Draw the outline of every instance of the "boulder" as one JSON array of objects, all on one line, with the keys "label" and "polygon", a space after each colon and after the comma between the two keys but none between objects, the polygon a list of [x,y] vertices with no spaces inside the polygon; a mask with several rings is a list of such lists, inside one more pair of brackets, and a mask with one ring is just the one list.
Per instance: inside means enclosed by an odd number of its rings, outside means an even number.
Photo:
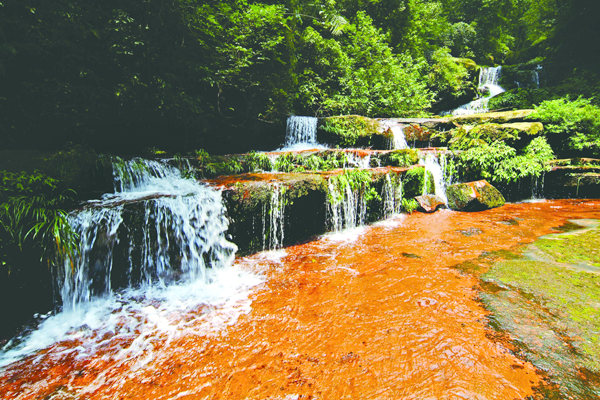
[{"label": "boulder", "polygon": [[505,199],[499,191],[485,180],[450,185],[447,189],[448,205],[450,209],[460,211],[477,211],[489,209],[501,206],[505,203]]},{"label": "boulder", "polygon": [[439,208],[445,208],[446,206],[445,201],[439,196],[426,194],[426,195],[417,196],[415,199],[419,204],[419,208],[418,210],[423,212],[430,213],[435,212]]}]

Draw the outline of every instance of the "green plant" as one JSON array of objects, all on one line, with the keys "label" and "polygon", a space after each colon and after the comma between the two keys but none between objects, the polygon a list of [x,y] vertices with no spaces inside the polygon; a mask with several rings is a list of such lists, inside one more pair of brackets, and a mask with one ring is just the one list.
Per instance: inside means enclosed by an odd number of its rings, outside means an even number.
[{"label": "green plant", "polygon": [[400,150],[396,150],[392,152],[387,156],[389,165],[401,167],[409,167],[413,165],[418,163],[419,159],[419,151],[416,149],[404,149]]},{"label": "green plant", "polygon": [[494,142],[490,145],[486,144],[472,148],[457,155],[457,162],[461,171],[465,174],[478,178],[483,178],[493,182],[510,183],[526,177],[538,177],[544,172],[550,169],[549,161],[554,159],[554,153],[544,137],[538,137],[522,150],[521,154],[517,154],[517,150],[502,142]]},{"label": "green plant", "polygon": [[411,214],[413,212],[419,208],[419,203],[413,198],[403,198],[401,208],[402,212]]},{"label": "green plant", "polygon": [[50,263],[54,260],[71,256],[74,252],[77,237],[68,222],[66,212],[61,208],[73,202],[73,190],[63,190],[58,187],[60,182],[37,171],[31,174],[0,171],[0,237],[3,249],[3,253],[10,252],[9,247],[17,248],[23,251],[27,242],[31,242],[28,246],[36,247],[40,253],[40,257]]},{"label": "green plant", "polygon": [[253,151],[244,156],[243,160],[246,166],[246,170],[249,172],[258,171],[271,171],[273,168],[273,164],[270,159],[266,154]]},{"label": "green plant", "polygon": [[381,200],[380,196],[373,185],[371,172],[367,170],[352,169],[350,170],[344,170],[342,174],[335,175],[329,179],[329,183],[330,189],[328,193],[328,199],[331,204],[338,204],[346,199],[346,188],[349,188],[353,192],[359,193],[367,203],[373,200]]},{"label": "green plant", "polygon": [[198,160],[199,166],[205,166],[211,163],[212,161],[211,157],[208,152],[207,153],[204,149],[194,150],[194,154],[197,160]]},{"label": "green plant", "polygon": [[360,137],[369,137],[375,134],[378,134],[380,130],[380,126],[379,122],[373,119],[355,115],[349,115],[351,116],[330,117],[325,119],[322,129],[333,134],[338,138],[342,146],[354,146]]},{"label": "green plant", "polygon": [[560,99],[547,101],[542,102],[539,106],[535,107],[535,113],[530,117],[536,119],[543,123],[548,136],[557,153],[562,153],[573,154],[574,151],[584,151],[595,156],[600,156],[600,107],[591,104],[591,100],[580,97],[576,100],[570,101],[568,96]]}]

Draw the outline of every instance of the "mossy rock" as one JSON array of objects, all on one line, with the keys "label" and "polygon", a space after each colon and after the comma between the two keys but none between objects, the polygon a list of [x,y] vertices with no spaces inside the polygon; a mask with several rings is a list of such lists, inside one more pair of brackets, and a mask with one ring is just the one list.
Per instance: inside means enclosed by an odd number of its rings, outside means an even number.
[{"label": "mossy rock", "polygon": [[402,181],[405,198],[412,198],[424,194],[432,194],[435,189],[435,182],[432,174],[426,171],[425,167],[420,166],[409,169],[405,174]]},{"label": "mossy rock", "polygon": [[486,290],[480,296],[501,329],[508,331],[526,357],[549,375],[551,381],[557,384],[560,395],[552,398],[597,398],[600,394],[600,380],[589,377],[600,376],[600,292],[600,254],[598,250],[600,232],[597,228],[598,221],[589,220],[575,221],[588,228],[544,236],[534,243],[526,246],[518,258],[501,260],[492,263],[486,273],[481,276],[484,281],[483,287],[493,285],[501,290],[492,291]]},{"label": "mossy rock", "polygon": [[485,180],[450,185],[446,190],[448,201],[448,205],[450,209],[460,211],[479,211],[499,207],[505,204],[505,199],[499,191]]},{"label": "mossy rock", "polygon": [[331,145],[344,147],[369,146],[381,147],[386,137],[378,120],[356,115],[350,115],[346,116],[337,116],[320,119],[317,130],[317,135],[319,143],[326,143]]},{"label": "mossy rock", "polygon": [[418,163],[420,154],[418,149],[400,149],[380,155],[378,158],[382,166],[409,167]]},{"label": "mossy rock", "polygon": [[507,123],[520,122],[527,119],[534,111],[533,109],[527,109],[523,110],[520,110],[497,112],[484,113],[467,115],[456,116],[449,118],[450,122],[451,122],[458,126],[465,125],[476,125],[486,123]]}]

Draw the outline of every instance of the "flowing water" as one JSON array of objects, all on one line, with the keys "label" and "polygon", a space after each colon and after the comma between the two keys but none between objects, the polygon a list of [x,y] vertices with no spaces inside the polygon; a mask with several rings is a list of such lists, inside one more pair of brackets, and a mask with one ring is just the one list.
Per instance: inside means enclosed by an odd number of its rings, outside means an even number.
[{"label": "flowing water", "polygon": [[[245,298],[248,288],[260,282],[260,278],[230,268],[237,247],[225,239],[228,224],[220,192],[210,187],[182,178],[179,170],[157,161],[135,159],[127,162],[119,160],[114,163],[115,191],[69,215],[69,222],[79,237],[79,247],[73,256],[55,269],[55,278],[62,311],[45,319],[33,334],[10,342],[0,354],[0,366],[50,346],[59,346],[63,342],[79,341],[80,345],[64,351],[78,357],[94,354],[101,348],[121,343],[120,358],[126,353],[137,354],[147,351],[157,332],[175,334],[180,327],[183,332],[188,321],[204,320],[208,329],[213,318],[233,322],[247,305]],[[214,314],[209,310],[216,305],[226,306]]]},{"label": "flowing water", "polygon": [[285,143],[285,147],[278,150],[283,151],[295,151],[318,148],[319,149],[324,149],[327,147],[317,142],[317,128],[318,120],[316,117],[298,116],[290,116],[287,120]]},{"label": "flowing water", "polygon": [[[318,240],[280,250],[237,259],[233,267],[211,269],[206,272],[213,282],[148,288],[144,294],[132,288],[101,299],[110,304],[102,315],[86,312],[73,317],[79,323],[69,332],[28,357],[5,366],[0,373],[0,391],[5,399],[104,399],[127,398],[152,399],[456,399],[524,399],[533,394],[542,377],[530,363],[514,357],[509,343],[492,334],[486,323],[487,313],[478,300],[478,279],[453,268],[486,252],[507,250],[518,244],[529,243],[573,218],[600,218],[600,201],[549,200],[543,203],[514,204],[478,213],[443,212],[399,216],[365,229],[358,237],[325,236]],[[113,320],[112,330],[104,328]]]},{"label": "flowing water", "polygon": [[496,67],[485,67],[480,70],[478,90],[484,93],[482,97],[468,103],[459,107],[452,112],[452,115],[466,115],[487,112],[489,111],[488,105],[491,98],[505,91],[498,83],[500,78],[501,70],[501,66]]},{"label": "flowing water", "polygon": [[409,148],[405,135],[404,130],[404,126],[393,120],[384,119],[380,121],[381,123],[381,128],[383,132],[387,132],[390,136],[387,142],[387,148],[391,150],[405,149]]}]

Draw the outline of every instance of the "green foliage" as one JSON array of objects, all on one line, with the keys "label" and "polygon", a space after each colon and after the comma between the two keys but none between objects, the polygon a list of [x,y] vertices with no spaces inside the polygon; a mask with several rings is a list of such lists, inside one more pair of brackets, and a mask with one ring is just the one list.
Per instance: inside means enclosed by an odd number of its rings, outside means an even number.
[{"label": "green foliage", "polygon": [[402,212],[411,214],[419,208],[419,204],[416,199],[412,198],[403,198],[401,208]]},{"label": "green foliage", "polygon": [[27,250],[32,246],[40,252],[40,256],[49,263],[61,258],[73,254],[77,239],[68,222],[66,212],[61,208],[73,201],[74,192],[61,190],[57,181],[37,171],[31,174],[0,171],[0,245],[2,258],[10,258],[10,252],[17,248],[22,251]]},{"label": "green foliage", "polygon": [[592,105],[590,100],[581,97],[574,101],[569,101],[569,97],[543,102],[536,107],[536,111],[531,117],[536,119],[542,122],[551,141],[560,155],[583,151],[585,153],[596,156],[600,155],[600,107]]},{"label": "green foliage", "polygon": [[418,163],[419,159],[419,151],[415,149],[403,149],[399,150],[396,150],[388,154],[387,157],[389,165],[406,168]]},{"label": "green foliage", "polygon": [[311,26],[305,29],[302,36],[300,49],[302,65],[299,80],[298,104],[309,114],[329,115],[342,114],[358,114],[368,116],[381,116],[418,115],[431,104],[432,95],[428,90],[422,74],[427,65],[423,60],[414,60],[408,53],[394,54],[386,41],[386,36],[373,26],[372,19],[363,12],[358,12],[349,26],[345,29],[346,33],[335,38],[328,39]]},{"label": "green foliage", "polygon": [[348,162],[346,154],[342,152],[323,152],[307,156],[300,154],[286,153],[279,156],[276,158],[273,168],[279,172],[293,172],[314,171],[327,171],[344,167]]},{"label": "green foliage", "polygon": [[356,115],[347,115],[349,116],[330,117],[325,119],[322,129],[327,132],[334,134],[339,139],[341,146],[348,147],[355,145],[358,139],[362,137],[368,137],[379,133],[380,125],[376,120]]},{"label": "green foliage", "polygon": [[497,141],[514,141],[519,139],[518,131],[511,129],[507,129],[496,123],[486,123],[484,124],[478,125],[467,130],[463,127],[457,128],[452,131],[452,138],[449,142],[450,148],[454,150],[465,150],[485,144],[490,144]]},{"label": "green foliage", "polygon": [[539,177],[543,172],[551,170],[548,161],[554,159],[554,153],[544,137],[537,137],[517,155],[517,151],[503,142],[494,142],[490,144],[485,143],[481,145],[460,153],[456,157],[458,167],[462,174],[477,179],[483,178],[492,182],[507,183],[515,182],[526,177]]},{"label": "green foliage", "polygon": [[255,151],[253,151],[244,156],[244,161],[246,165],[246,170],[250,172],[259,171],[271,171],[273,168],[273,164],[270,159],[267,155],[263,153],[259,153]]},{"label": "green foliage", "polygon": [[346,194],[346,188],[349,187],[352,192],[358,193],[363,196],[364,200],[368,203],[373,200],[381,200],[381,198],[373,184],[373,178],[371,172],[366,170],[353,169],[343,170],[343,173],[332,176],[329,180],[329,185],[328,198],[330,203],[334,205],[344,201]]},{"label": "green foliage", "polygon": [[470,84],[469,79],[469,72],[462,60],[453,58],[450,53],[450,49],[444,47],[435,51],[432,56],[433,65],[429,74],[429,78],[432,85],[438,93],[443,92],[455,98],[465,94],[465,90]]},{"label": "green foliage", "polygon": [[433,193],[435,188],[434,184],[433,177],[424,167],[420,167],[416,168],[412,168],[406,172],[403,178],[404,198],[410,198],[418,196],[424,193]]}]

